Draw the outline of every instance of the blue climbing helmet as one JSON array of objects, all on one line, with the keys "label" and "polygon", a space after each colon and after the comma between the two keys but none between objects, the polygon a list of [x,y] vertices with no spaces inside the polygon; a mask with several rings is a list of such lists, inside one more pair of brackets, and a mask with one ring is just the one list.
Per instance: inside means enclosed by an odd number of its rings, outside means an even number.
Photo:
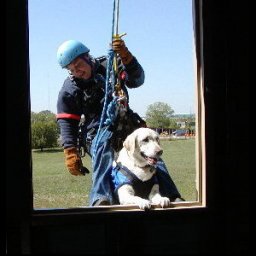
[{"label": "blue climbing helmet", "polygon": [[84,53],[88,53],[90,50],[85,45],[78,41],[74,40],[70,40],[66,41],[60,45],[57,51],[57,58],[58,62],[62,68],[64,68],[74,60],[75,58]]}]

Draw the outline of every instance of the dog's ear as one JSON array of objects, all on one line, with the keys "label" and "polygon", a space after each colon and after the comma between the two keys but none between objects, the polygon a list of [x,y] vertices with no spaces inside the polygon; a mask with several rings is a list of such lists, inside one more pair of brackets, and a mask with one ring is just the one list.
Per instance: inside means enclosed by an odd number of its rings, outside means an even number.
[{"label": "dog's ear", "polygon": [[123,145],[127,150],[128,151],[132,153],[136,152],[135,151],[136,142],[136,138],[137,136],[133,133],[129,135],[128,135],[123,144]]}]

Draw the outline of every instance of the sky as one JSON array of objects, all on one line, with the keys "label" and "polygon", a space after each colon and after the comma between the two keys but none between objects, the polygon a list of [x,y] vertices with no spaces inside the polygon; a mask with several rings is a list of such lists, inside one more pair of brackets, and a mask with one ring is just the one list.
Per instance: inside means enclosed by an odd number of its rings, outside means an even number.
[{"label": "sky", "polygon": [[[195,114],[195,77],[194,62],[192,8],[192,0],[120,0],[118,30],[119,34],[128,33],[123,38],[130,51],[138,60],[145,72],[145,82],[141,87],[134,89],[129,89],[130,107],[144,118],[148,106],[156,102],[165,102],[174,110],[174,114]],[[109,49],[112,33],[113,0],[29,0],[29,36],[30,82],[31,112],[39,112],[45,110],[49,110],[55,113],[58,94],[68,73],[58,65],[56,55],[58,47],[65,41],[71,39],[79,40],[90,49],[90,54],[95,57],[106,55]]]}]

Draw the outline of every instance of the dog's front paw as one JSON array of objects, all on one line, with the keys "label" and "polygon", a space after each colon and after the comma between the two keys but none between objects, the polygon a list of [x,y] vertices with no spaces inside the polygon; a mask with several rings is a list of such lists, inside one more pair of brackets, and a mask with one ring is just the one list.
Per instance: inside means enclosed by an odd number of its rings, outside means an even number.
[{"label": "dog's front paw", "polygon": [[160,197],[157,203],[159,205],[163,208],[166,207],[170,206],[170,199],[166,197]]},{"label": "dog's front paw", "polygon": [[151,208],[151,204],[149,200],[141,199],[140,200],[139,199],[137,203],[139,207],[139,208],[143,210],[150,209]]}]

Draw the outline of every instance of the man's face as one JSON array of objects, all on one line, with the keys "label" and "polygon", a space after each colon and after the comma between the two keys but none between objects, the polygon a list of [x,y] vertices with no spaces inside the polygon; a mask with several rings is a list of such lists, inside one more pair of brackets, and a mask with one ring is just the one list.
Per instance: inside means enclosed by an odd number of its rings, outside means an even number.
[{"label": "man's face", "polygon": [[[78,57],[72,61],[67,67],[67,68],[71,73],[73,75],[78,78],[87,79],[89,79],[91,77],[92,71],[91,66],[84,60],[80,57]],[[86,58],[88,59],[88,57],[83,57]]]}]

